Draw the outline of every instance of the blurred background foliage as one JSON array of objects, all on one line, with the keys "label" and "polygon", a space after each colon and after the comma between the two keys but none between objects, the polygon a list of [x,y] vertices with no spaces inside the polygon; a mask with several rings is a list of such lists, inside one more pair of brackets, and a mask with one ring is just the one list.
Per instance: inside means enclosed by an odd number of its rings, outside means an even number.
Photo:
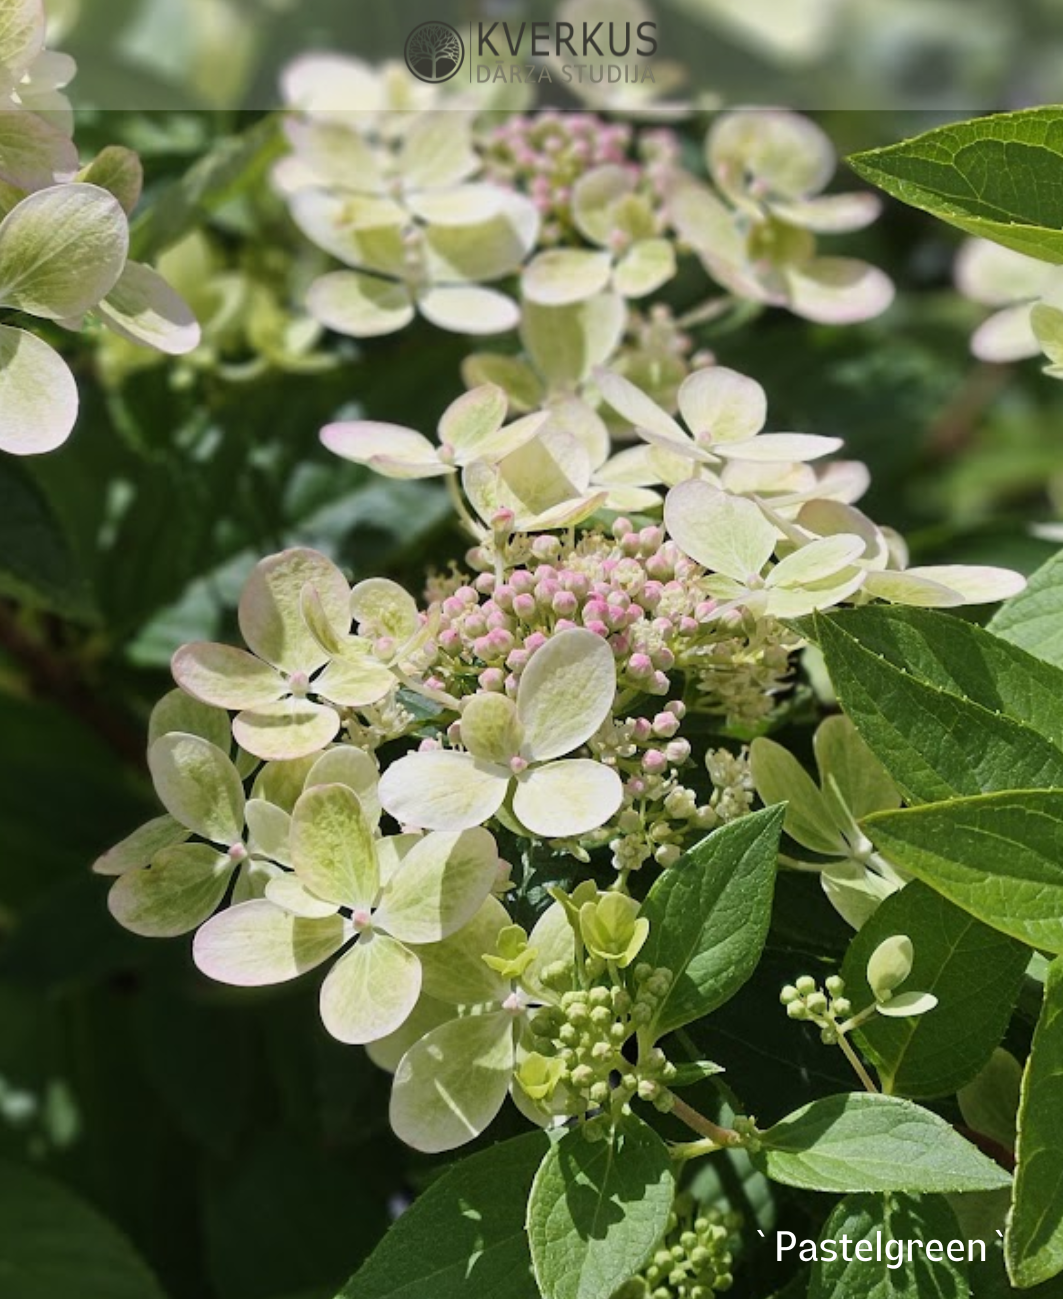
[{"label": "blurred background foliage", "polygon": [[[431,1162],[400,1146],[386,1127],[387,1078],[322,1031],[308,984],[247,995],[208,984],[194,972],[186,943],[153,944],[122,931],[106,914],[106,882],[89,874],[92,859],[153,812],[143,759],[148,709],[167,686],[168,657],[181,641],[232,637],[236,593],[257,557],[291,544],[320,546],[358,578],[379,573],[421,588],[426,570],[460,558],[463,548],[438,483],[384,481],[323,451],[316,430],[332,418],[359,413],[428,430],[461,388],[460,361],[477,343],[415,324],[398,336],[360,344],[330,337],[307,349],[295,334],[247,337],[224,287],[234,267],[286,317],[315,265],[264,180],[280,145],[276,121],[266,113],[191,108],[215,65],[247,88],[270,74],[277,52],[326,42],[329,5],[273,3],[268,26],[275,48],[252,36],[197,68],[191,86],[173,77],[174,108],[149,112],[81,108],[77,133],[84,157],[114,142],[140,151],[148,182],[135,237],[146,256],[179,245],[212,351],[176,364],[58,338],[77,373],[83,408],[74,438],[55,456],[0,464],[0,1158],[34,1166],[72,1231],[89,1204],[130,1238],[159,1283],[131,1261],[81,1299],[329,1299],[379,1237],[393,1211],[435,1171]],[[896,305],[876,322],[834,330],[771,311],[699,327],[696,342],[767,387],[774,426],[837,436],[873,470],[869,513],[908,535],[915,559],[990,562],[1031,570],[1054,549],[1030,525],[1054,517],[1063,424],[1063,386],[1041,375],[1037,362],[991,367],[971,358],[967,339],[984,312],[957,296],[951,280],[957,236],[929,218],[895,205],[849,248],[888,270],[901,289]],[[771,978],[744,992],[714,1022],[714,1042],[696,1046],[728,1062],[730,1085],[756,1108],[765,1070],[787,1070],[790,1107],[848,1084],[825,1054],[769,1030],[777,1017]],[[767,958],[780,981],[845,945],[830,909],[784,880]],[[109,39],[72,27],[84,104],[119,72],[137,97],[137,62],[113,56],[134,0],[108,0]],[[928,111],[826,111],[817,116],[842,153],[902,138],[930,124]],[[386,6],[359,6],[364,51],[396,49]],[[693,271],[668,289],[677,311],[695,305],[704,281]],[[742,1274],[740,1294],[769,1295],[772,1278]],[[0,1268],[1,1299],[54,1299],[12,1287]],[[680,123],[695,157],[703,121]],[[212,3],[214,18],[256,6]],[[703,21],[695,0],[684,2],[685,21]],[[734,1195],[757,1197],[736,1170]]]}]

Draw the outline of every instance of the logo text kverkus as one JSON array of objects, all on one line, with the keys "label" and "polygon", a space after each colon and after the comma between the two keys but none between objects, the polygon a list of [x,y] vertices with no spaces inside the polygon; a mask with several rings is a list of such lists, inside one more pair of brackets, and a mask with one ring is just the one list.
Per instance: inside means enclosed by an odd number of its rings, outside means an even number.
[{"label": "logo text kverkus", "polygon": [[404,54],[407,67],[420,80],[431,83],[439,83],[451,79],[461,68],[465,55],[464,41],[458,31],[448,23],[437,21],[428,21],[419,25],[411,31],[405,43]]},{"label": "logo text kverkus", "polygon": [[[478,23],[476,33],[477,53],[481,58],[487,55],[516,57],[522,53],[536,57],[561,57],[563,51],[575,58],[595,54],[600,57],[651,56],[657,51],[656,22],[644,21],[638,24],[634,34],[635,48],[632,52],[632,23],[620,23],[604,20],[595,24],[558,21],[521,22],[514,35],[508,22]],[[528,42],[522,45],[527,34]]]}]

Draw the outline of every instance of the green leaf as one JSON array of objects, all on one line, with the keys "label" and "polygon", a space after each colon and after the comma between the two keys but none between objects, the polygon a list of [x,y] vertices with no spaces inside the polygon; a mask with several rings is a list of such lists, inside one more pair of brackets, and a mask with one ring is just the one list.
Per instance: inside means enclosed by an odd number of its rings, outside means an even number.
[{"label": "green leaf", "polygon": [[[808,1299],[897,1299],[968,1299],[965,1252],[961,1247],[961,1261],[953,1261],[943,1254],[939,1261],[930,1261],[922,1246],[935,1241],[943,1246],[960,1239],[960,1227],[946,1200],[941,1198],[883,1195],[854,1195],[840,1201],[826,1222],[820,1236],[808,1291]],[[850,1262],[841,1257],[843,1236],[850,1238]],[[835,1258],[827,1258],[823,1250],[829,1241]],[[916,1242],[915,1248],[909,1249],[909,1242]]]},{"label": "green leaf", "polygon": [[156,1279],[123,1235],[96,1211],[55,1182],[23,1167],[0,1163],[0,1221],[4,1222],[0,1245],[0,1299],[52,1299],[61,1294],[76,1294],[79,1299],[164,1299]]},{"label": "green leaf", "polygon": [[1009,1176],[968,1142],[939,1116],[907,1100],[879,1094],[850,1093],[814,1101],[789,1115],[762,1135],[762,1149],[753,1160],[773,1180],[803,1189],[834,1192],[881,1191],[936,1192],[990,1190],[1011,1184]]},{"label": "green leaf", "polygon": [[1023,1068],[1011,1053],[999,1046],[986,1065],[972,1081],[957,1092],[957,1100],[966,1125],[975,1131],[996,1141],[1009,1150],[1013,1149],[1016,1141],[1016,1127]]},{"label": "green leaf", "polygon": [[538,1299],[538,1289],[532,1277],[525,1223],[527,1201],[534,1177],[549,1143],[543,1133],[535,1132],[491,1147],[457,1163],[441,1177],[395,1223],[357,1274],[344,1287],[336,1299],[440,1299],[477,1294],[497,1299]]},{"label": "green leaf", "polygon": [[1050,968],[1045,987],[1045,997],[1023,1078],[1018,1123],[1017,1160],[1013,1205],[1007,1227],[1005,1249],[1008,1271],[1014,1285],[1025,1289],[1063,1273],[1063,1132],[1059,1120],[1063,1107],[1063,960],[1057,958]]},{"label": "green leaf", "polygon": [[607,1299],[642,1266],[665,1233],[676,1189],[668,1151],[661,1138],[638,1117],[629,1113],[607,1139],[590,1142],[579,1129],[571,1130],[550,1148],[535,1178],[528,1206],[527,1229],[535,1275],[544,1299]]},{"label": "green leaf", "polygon": [[650,921],[650,935],[638,959],[654,966],[668,966],[675,976],[671,990],[659,1008],[655,1024],[657,1037],[710,1013],[729,999],[747,981],[757,964],[769,928],[777,851],[786,805],[778,805],[742,818],[713,831],[654,882],[640,914]]},{"label": "green leaf", "polygon": [[51,504],[23,466],[0,455],[0,595],[12,596],[31,605],[62,613],[73,620],[92,620],[95,615],[92,593],[85,574]]},{"label": "green leaf", "polygon": [[1063,791],[1035,790],[998,793],[875,815],[866,819],[863,826],[883,854],[981,921],[1031,946],[1055,953],[1063,952]]},{"label": "green leaf", "polygon": [[823,653],[838,699],[864,738],[910,802],[927,802],[997,790],[1063,785],[1063,753],[1025,722],[1004,716],[933,681],[924,680],[866,647],[849,630],[841,617],[814,616],[814,636]]},{"label": "green leaf", "polygon": [[934,994],[940,1003],[934,1010],[916,1017],[888,1019],[878,1015],[857,1032],[860,1045],[876,1066],[884,1091],[915,1098],[949,1095],[974,1079],[1002,1038],[1012,1014],[1029,957],[1028,948],[980,922],[917,880],[885,900],[852,941],[843,968],[847,996],[858,1011],[872,1000],[866,976],[867,961],[878,944],[893,934],[906,934],[912,941],[915,962],[904,987]]},{"label": "green leaf", "polygon": [[1050,180],[1063,169],[1063,108],[1055,106],[1002,114],[944,126],[898,144],[857,154],[848,160],[856,172],[895,197],[973,235],[989,239],[1028,256],[1055,263],[1063,263],[1063,190]]},{"label": "green leaf", "polygon": [[1026,589],[1003,604],[988,625],[988,630],[997,636],[1021,647],[1038,658],[1059,667],[1063,667],[1063,550],[1045,563],[1030,577]]}]

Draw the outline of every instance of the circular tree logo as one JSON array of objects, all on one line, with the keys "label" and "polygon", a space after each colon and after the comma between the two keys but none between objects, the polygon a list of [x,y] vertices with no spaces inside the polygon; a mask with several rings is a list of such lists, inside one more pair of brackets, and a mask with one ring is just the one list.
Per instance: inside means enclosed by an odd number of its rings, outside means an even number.
[{"label": "circular tree logo", "polygon": [[408,36],[404,51],[406,64],[414,76],[425,82],[436,83],[448,80],[455,75],[463,63],[465,50],[463,40],[455,28],[442,21],[429,21],[419,25]]}]

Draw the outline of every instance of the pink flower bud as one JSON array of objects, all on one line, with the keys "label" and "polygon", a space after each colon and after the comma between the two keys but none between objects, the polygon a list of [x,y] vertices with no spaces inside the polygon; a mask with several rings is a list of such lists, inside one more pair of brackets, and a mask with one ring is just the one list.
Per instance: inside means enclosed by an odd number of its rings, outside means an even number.
[{"label": "pink flower bud", "polygon": [[689,759],[691,751],[690,742],[683,738],[671,740],[665,749],[665,754],[670,764],[674,766],[682,765]]},{"label": "pink flower bud", "polygon": [[528,620],[535,616],[537,607],[535,597],[529,593],[520,593],[513,598],[512,607],[515,615],[523,620]]},{"label": "pink flower bud", "polygon": [[668,739],[675,735],[679,728],[680,720],[674,713],[666,710],[654,716],[652,727],[654,734],[662,738]]},{"label": "pink flower bud", "polygon": [[504,689],[505,675],[501,668],[490,667],[483,670],[480,675],[479,682],[481,690],[495,693],[500,692]]}]

